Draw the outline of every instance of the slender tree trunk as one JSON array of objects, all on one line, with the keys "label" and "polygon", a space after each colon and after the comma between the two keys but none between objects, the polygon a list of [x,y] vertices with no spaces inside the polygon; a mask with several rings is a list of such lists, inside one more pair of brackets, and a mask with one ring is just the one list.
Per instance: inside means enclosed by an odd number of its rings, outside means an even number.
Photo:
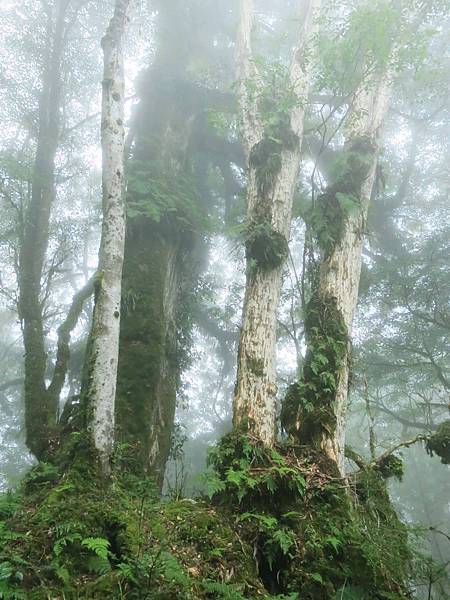
[{"label": "slender tree trunk", "polygon": [[247,280],[238,356],[238,364],[233,413],[234,427],[249,432],[268,445],[274,442],[276,433],[275,418],[276,414],[275,401],[277,391],[275,361],[277,312],[282,282],[283,267],[288,251],[293,197],[298,178],[305,106],[308,94],[311,71],[311,61],[306,59],[306,50],[309,46],[315,26],[315,17],[321,3],[317,0],[305,1],[300,36],[299,47],[294,50],[289,76],[295,99],[292,109],[280,121],[278,129],[271,136],[260,114],[259,95],[264,90],[250,91],[249,82],[258,82],[258,74],[252,57],[251,42],[253,8],[251,0],[242,0],[240,24],[237,46],[237,60],[243,135],[248,164],[246,239]]},{"label": "slender tree trunk", "polygon": [[308,351],[300,383],[292,388],[290,393],[297,394],[298,407],[295,422],[297,436],[302,444],[311,444],[322,451],[338,464],[339,470],[343,473],[346,416],[350,370],[352,324],[357,303],[363,243],[369,204],[375,177],[378,154],[378,134],[388,107],[389,86],[387,77],[379,75],[367,84],[367,88],[359,91],[348,119],[344,152],[345,161],[337,180],[317,200],[312,219],[312,225],[321,250],[321,257],[315,289],[306,310],[305,327]]},{"label": "slender tree trunk", "polygon": [[98,272],[95,284],[95,303],[88,357],[88,376],[87,389],[83,391],[87,401],[89,425],[94,445],[98,453],[104,475],[109,475],[114,438],[114,413],[119,343],[122,268],[123,264],[125,232],[124,185],[124,75],[122,42],[129,19],[128,14],[130,0],[116,0],[114,14],[102,43],[104,58],[101,135],[103,160],[102,165],[103,219]]},{"label": "slender tree trunk", "polygon": [[56,15],[54,26],[50,21],[48,29],[48,42],[44,70],[42,91],[39,103],[39,130],[34,168],[32,178],[32,190],[30,202],[26,211],[20,251],[19,288],[19,315],[22,325],[25,359],[25,369],[24,387],[26,442],[29,449],[39,459],[46,459],[51,438],[55,431],[58,405],[54,395],[48,393],[45,379],[47,364],[47,357],[45,345],[41,288],[49,235],[49,227],[51,208],[55,198],[55,157],[59,141],[61,101],[61,80],[60,65],[64,46],[65,16],[70,0],[63,0],[55,4]]}]

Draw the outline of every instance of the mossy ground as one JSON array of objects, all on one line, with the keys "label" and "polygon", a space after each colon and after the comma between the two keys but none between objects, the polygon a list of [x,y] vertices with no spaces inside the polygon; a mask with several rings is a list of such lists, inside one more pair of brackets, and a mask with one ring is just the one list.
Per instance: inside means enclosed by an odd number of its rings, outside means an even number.
[{"label": "mossy ground", "polygon": [[378,471],[371,469],[363,470],[348,483],[341,479],[333,462],[308,448],[288,443],[267,450],[247,437],[234,434],[224,438],[211,458],[214,471],[210,481],[212,500],[232,515],[240,525],[240,536],[253,546],[262,581],[271,593],[283,594],[304,600],[348,599],[353,598],[372,600],[409,598],[406,586],[410,556],[408,548],[406,527],[401,523],[391,505],[384,480]]},{"label": "mossy ground", "polygon": [[19,495],[4,497],[0,509],[0,598],[11,599],[33,598],[102,599],[124,598],[181,600],[211,598],[264,598],[269,597],[257,575],[251,552],[222,513],[208,503],[190,500],[162,503],[157,500],[152,483],[129,476],[116,477],[107,485],[103,484],[96,474],[83,472],[74,467],[64,476],[59,475],[56,468],[47,464],[42,464],[30,471]]},{"label": "mossy ground", "polygon": [[391,507],[383,478],[374,469],[362,472],[348,485],[340,479],[329,461],[305,448],[288,444],[266,449],[245,436],[233,434],[224,438],[211,455],[212,472],[207,479],[211,499],[185,500],[162,503],[157,499],[152,483],[121,471],[119,462],[111,482],[104,484],[95,469],[86,469],[83,461],[74,464],[62,475],[54,465],[42,464],[30,471],[18,495],[4,497],[0,506],[0,598],[133,599],[217,599],[240,600],[247,598],[319,600],[345,598],[401,600],[408,597],[405,585],[409,558],[406,530]]}]

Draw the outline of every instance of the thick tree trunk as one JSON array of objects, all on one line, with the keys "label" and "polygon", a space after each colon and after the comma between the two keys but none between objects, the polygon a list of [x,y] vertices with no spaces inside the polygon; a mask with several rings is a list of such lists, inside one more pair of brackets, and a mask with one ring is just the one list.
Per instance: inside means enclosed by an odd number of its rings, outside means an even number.
[{"label": "thick tree trunk", "polygon": [[180,371],[178,352],[178,306],[182,274],[182,246],[178,241],[165,238],[158,229],[158,224],[148,224],[140,229],[136,226],[128,233],[124,267],[121,335],[117,399],[117,440],[132,445],[133,453],[131,468],[140,474],[150,473],[161,487],[170,448]]},{"label": "thick tree trunk", "polygon": [[134,119],[135,139],[129,163],[129,187],[127,197],[129,212],[125,248],[117,403],[117,439],[131,447],[129,467],[141,476],[148,474],[162,487],[166,464],[171,448],[177,393],[189,353],[191,316],[199,274],[205,267],[207,257],[203,220],[210,212],[207,178],[208,166],[214,158],[210,148],[198,148],[212,136],[206,118],[208,110],[228,109],[228,95],[194,82],[187,66],[196,59],[196,42],[193,38],[192,25],[204,11],[181,0],[164,0],[158,4],[158,51],[153,64],[141,77],[140,102]]},{"label": "thick tree trunk", "polygon": [[388,106],[389,87],[387,77],[379,77],[368,83],[368,88],[359,92],[349,115],[344,150],[345,161],[337,180],[317,200],[312,219],[312,225],[321,250],[321,258],[317,278],[317,284],[307,308],[305,323],[308,351],[301,381],[288,392],[294,396],[293,400],[299,404],[296,414],[294,429],[301,443],[310,443],[325,452],[338,466],[343,474],[346,414],[350,371],[351,345],[350,341],[353,319],[356,308],[361,267],[362,250],[368,210],[377,164],[379,131]]},{"label": "thick tree trunk", "polygon": [[109,463],[114,443],[114,414],[119,344],[121,297],[121,286],[125,233],[124,182],[124,78],[122,41],[129,19],[127,15],[131,0],[116,0],[114,14],[102,43],[104,62],[101,135],[102,143],[102,179],[103,219],[98,272],[95,284],[95,303],[88,357],[88,376],[87,389],[83,391],[87,400],[89,425],[94,445],[98,453],[104,475],[108,475],[110,467]]},{"label": "thick tree trunk", "polygon": [[309,0],[305,2],[299,46],[293,54],[289,77],[295,99],[292,109],[281,119],[277,130],[271,136],[261,116],[257,93],[249,90],[249,82],[258,83],[258,74],[252,57],[251,40],[253,9],[251,0],[242,0],[240,27],[238,36],[237,53],[240,105],[243,125],[242,129],[248,164],[246,240],[247,280],[238,357],[238,365],[233,412],[234,427],[250,433],[268,445],[274,442],[276,433],[275,420],[276,414],[275,401],[277,391],[275,361],[277,311],[281,288],[283,267],[288,251],[293,197],[298,177],[305,107],[308,95],[311,66],[311,61],[306,59],[306,50],[310,43],[319,6],[319,0]]},{"label": "thick tree trunk", "polygon": [[57,3],[55,23],[49,22],[48,33],[48,41],[41,96],[39,103],[39,129],[35,161],[32,178],[32,192],[30,202],[26,210],[20,250],[19,271],[19,316],[22,326],[25,357],[24,366],[24,390],[26,443],[31,452],[39,459],[45,459],[48,453],[50,441],[55,432],[57,418],[58,400],[55,396],[47,391],[45,378],[47,367],[47,355],[45,345],[41,288],[49,235],[49,227],[51,208],[55,198],[55,157],[59,140],[62,83],[60,69],[63,47],[65,24],[64,20],[69,0],[64,0]]},{"label": "thick tree trunk", "polygon": [[[122,302],[123,319],[121,324],[117,403],[117,439],[133,447],[132,469],[140,475],[150,474],[161,489],[171,445],[177,393],[188,350],[190,318],[185,309],[193,302],[192,295],[205,261],[204,237],[198,233],[198,225],[187,221],[193,217],[184,212],[185,197],[191,195],[190,201],[197,211],[205,211],[194,187],[190,188],[193,176],[188,153],[194,119],[190,102],[177,92],[178,85],[182,90],[183,80],[169,78],[153,68],[150,72],[149,85],[141,89],[142,99],[137,117],[137,130],[134,151],[129,163],[130,181],[127,203],[138,213],[129,218],[126,236]],[[156,221],[147,211],[153,200],[152,189],[147,191],[148,181],[154,181],[167,196],[167,206],[160,207],[162,213]],[[170,204],[180,191],[184,195],[174,208]]]}]

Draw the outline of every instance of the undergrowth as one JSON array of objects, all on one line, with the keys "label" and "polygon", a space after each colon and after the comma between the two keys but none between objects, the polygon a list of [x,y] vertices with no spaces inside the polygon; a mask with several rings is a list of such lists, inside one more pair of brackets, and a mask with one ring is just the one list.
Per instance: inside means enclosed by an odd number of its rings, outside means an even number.
[{"label": "undergrowth", "polygon": [[364,468],[348,482],[342,481],[330,461],[312,450],[288,442],[268,449],[247,436],[236,433],[224,437],[210,453],[210,471],[206,477],[209,498],[161,503],[151,481],[141,479],[124,470],[118,459],[112,479],[106,484],[88,461],[79,460],[64,470],[44,462],[30,471],[19,492],[0,497],[0,598],[7,600],[52,598],[77,599],[130,599],[185,600],[206,599],[241,600],[248,598],[287,600],[383,600],[401,600],[409,597],[406,587],[410,557],[406,530],[391,507],[384,480],[378,469]]},{"label": "undergrowth", "polygon": [[207,479],[209,495],[214,503],[230,514],[235,520],[241,538],[251,545],[258,564],[259,574],[267,589],[272,593],[295,594],[303,600],[348,599],[400,599],[410,597],[405,585],[408,575],[409,554],[406,528],[398,519],[391,505],[383,477],[373,469],[361,472],[348,484],[338,477],[336,467],[325,458],[305,448],[288,443],[269,450],[245,436],[230,434],[212,451],[210,458],[211,473]]}]

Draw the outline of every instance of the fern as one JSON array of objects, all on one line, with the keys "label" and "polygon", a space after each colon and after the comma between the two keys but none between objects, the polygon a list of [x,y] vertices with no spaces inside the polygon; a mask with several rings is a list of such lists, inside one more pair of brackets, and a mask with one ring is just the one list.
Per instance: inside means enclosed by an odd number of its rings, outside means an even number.
[{"label": "fern", "polygon": [[204,581],[202,585],[204,592],[208,594],[208,596],[214,594],[214,597],[221,600],[244,600],[244,597],[241,593],[242,589],[241,586],[234,585],[210,581]]},{"label": "fern", "polygon": [[82,536],[78,533],[69,533],[56,541],[53,547],[53,552],[57,558],[60,556],[67,545],[82,539]]},{"label": "fern", "polygon": [[89,537],[81,540],[81,545],[87,547],[91,551],[98,557],[102,559],[108,559],[110,553],[109,549],[110,543],[106,538],[100,538]]},{"label": "fern", "polygon": [[96,555],[96,556],[90,556],[87,562],[87,566],[90,571],[99,575],[103,575],[111,571],[111,565],[108,559]]}]

